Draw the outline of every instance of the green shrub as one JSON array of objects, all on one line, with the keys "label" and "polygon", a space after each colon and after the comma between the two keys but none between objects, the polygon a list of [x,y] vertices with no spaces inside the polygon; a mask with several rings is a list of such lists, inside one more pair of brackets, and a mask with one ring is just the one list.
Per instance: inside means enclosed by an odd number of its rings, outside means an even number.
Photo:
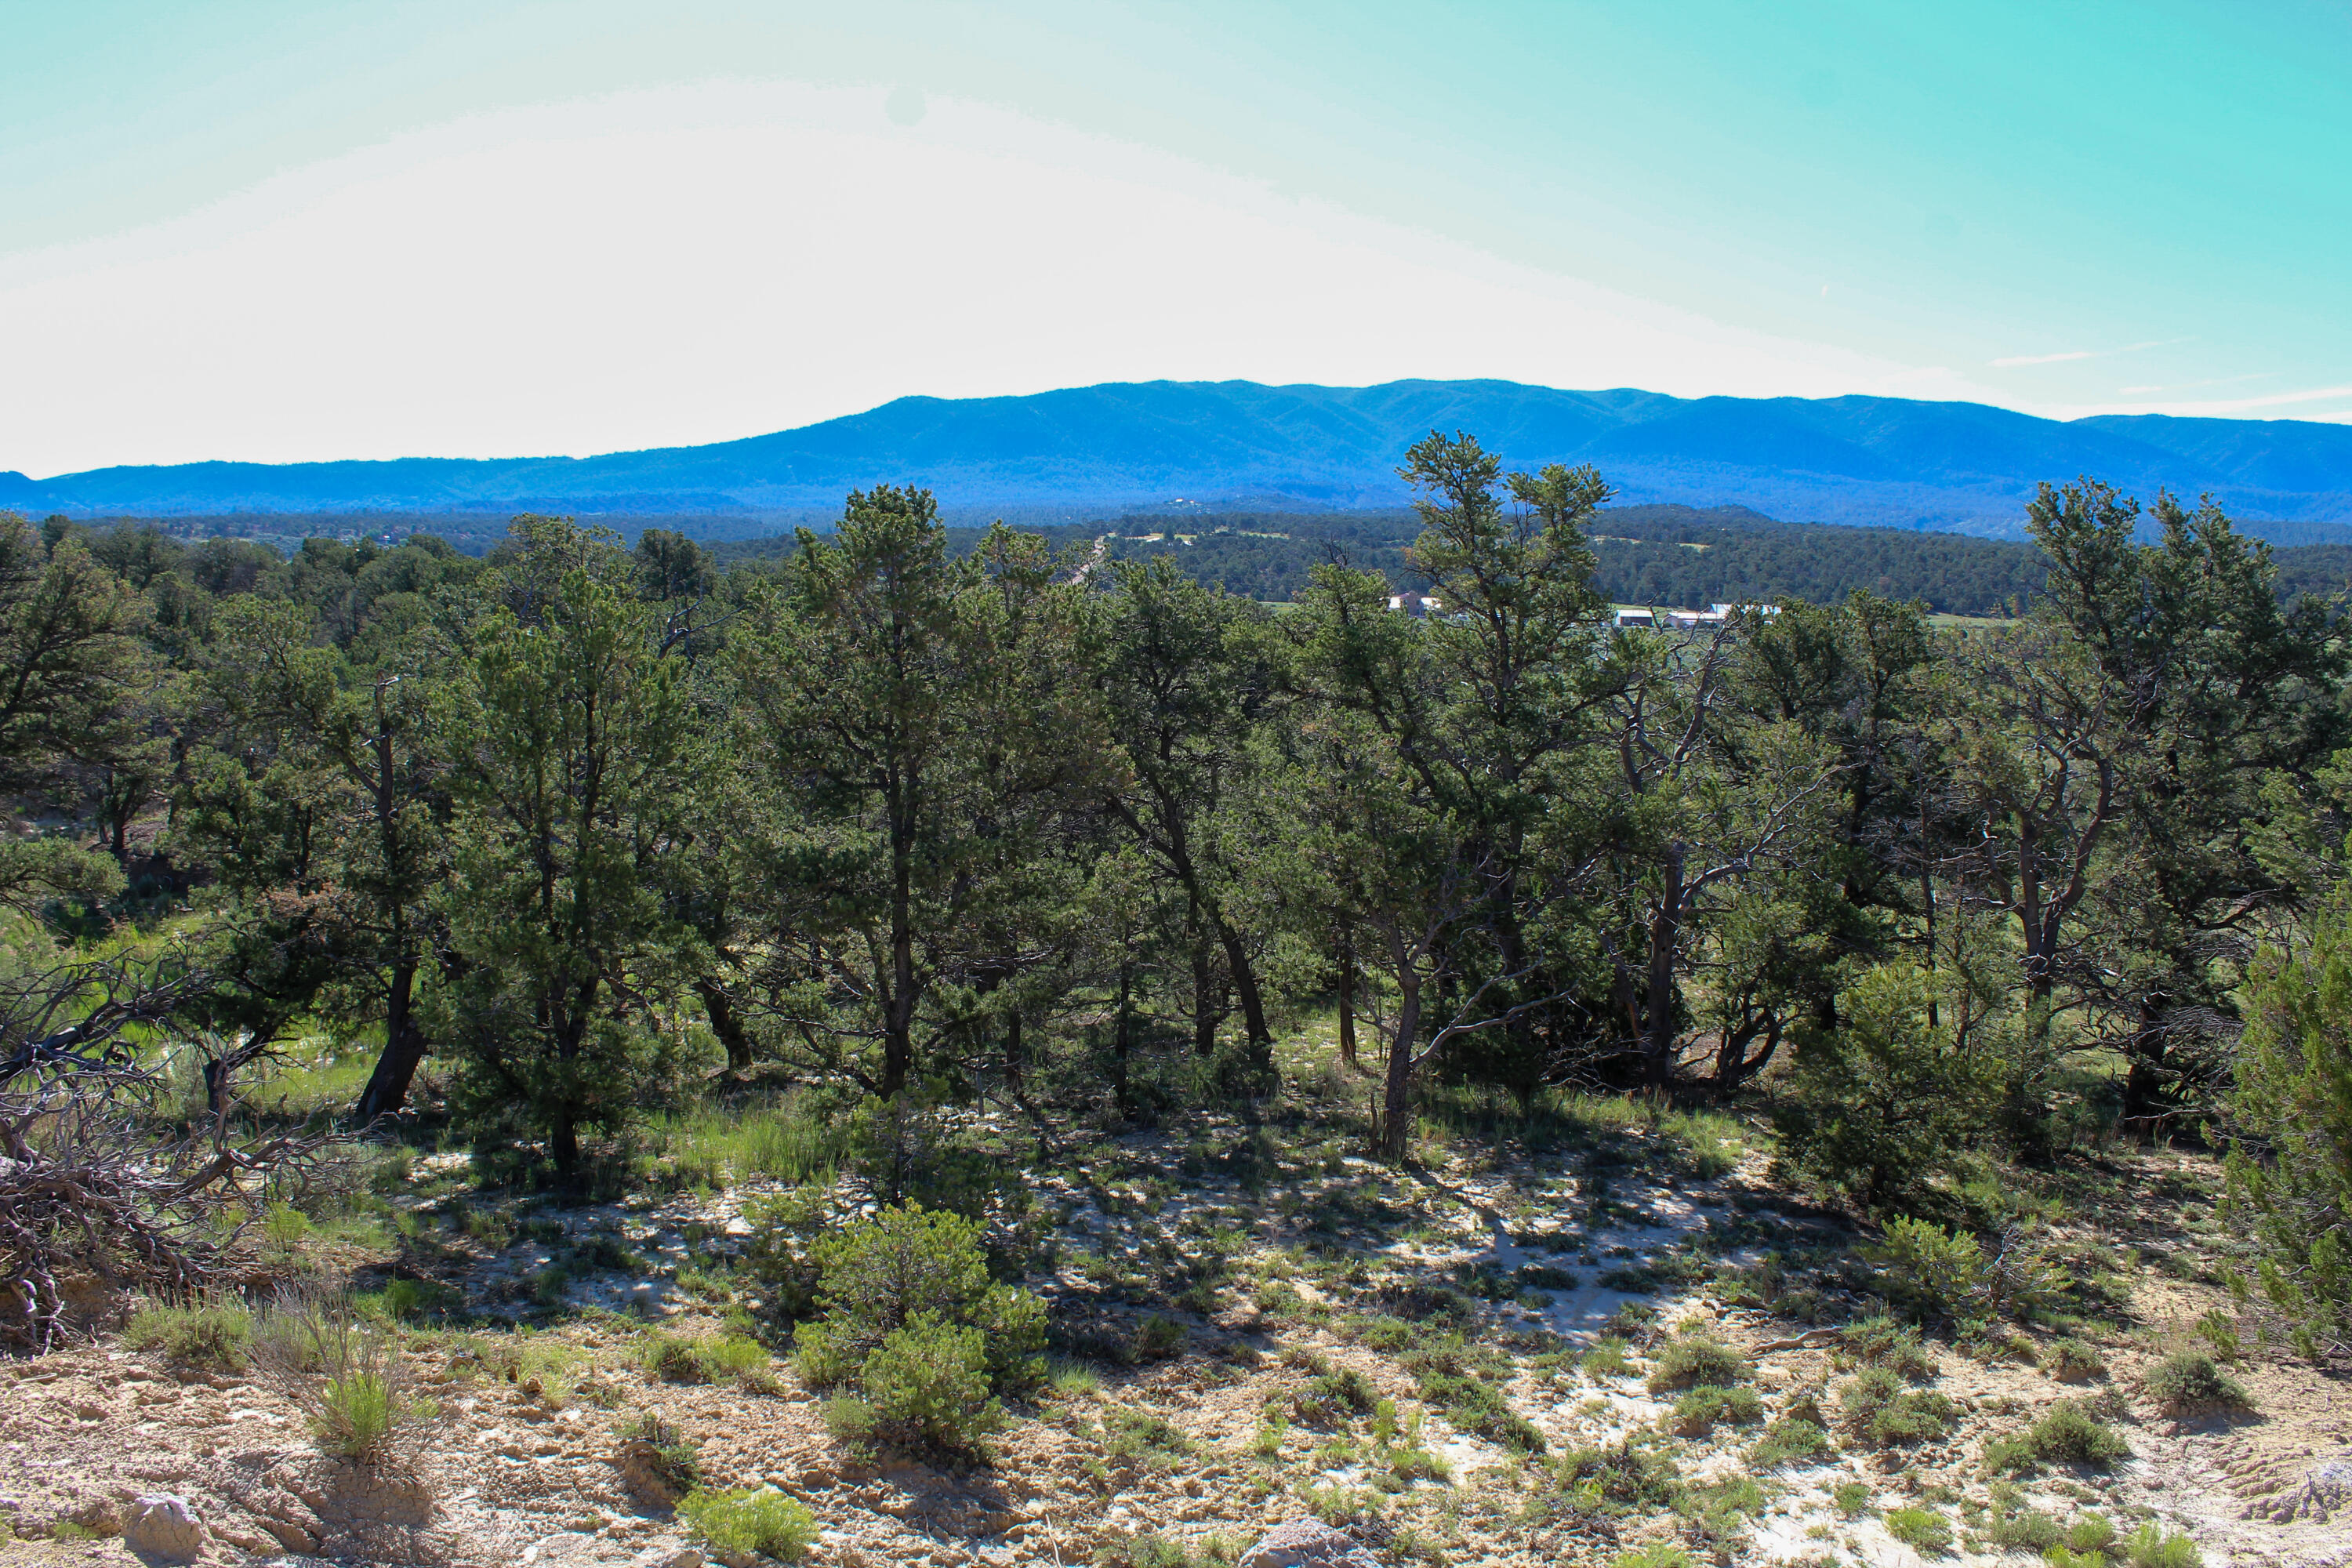
[{"label": "green shrub", "polygon": [[1177,1458],[1189,1454],[1193,1447],[1181,1431],[1163,1418],[1144,1411],[1126,1410],[1112,1413],[1105,1421],[1106,1448],[1113,1458],[1164,1469]]},{"label": "green shrub", "polygon": [[2167,1534],[2153,1521],[2143,1523],[2124,1543],[2125,1557],[2133,1568],[2202,1568],[2201,1553],[2187,1534]]},{"label": "green shrub", "polygon": [[641,1456],[649,1477],[669,1498],[693,1493],[700,1485],[701,1468],[698,1448],[682,1431],[649,1411],[618,1430],[618,1436],[625,1442],[642,1445]]},{"label": "green shrub", "polygon": [[264,1214],[263,1226],[266,1249],[282,1255],[294,1251],[310,1234],[312,1226],[309,1216],[289,1204],[279,1202],[269,1204]]},{"label": "green shrub", "polygon": [[2233,1135],[2226,1164],[2225,1217],[2252,1242],[2259,1259],[2253,1277],[2231,1281],[2242,1306],[2256,1289],[2287,1320],[2299,1352],[2313,1357],[2352,1340],[2352,907],[2335,898],[2313,919],[2310,943],[2304,952],[2265,951],[2251,977],[2248,1023],[2234,1061]]},{"label": "green shrub", "polygon": [[2023,1430],[1988,1441],[1983,1455],[1987,1468],[1997,1474],[2025,1474],[2044,1464],[2070,1464],[2101,1468],[2130,1454],[2128,1444],[2074,1400],[2060,1401],[2045,1414]]},{"label": "green shrub", "polygon": [[1990,1543],[2003,1548],[2041,1553],[2063,1542],[2065,1532],[2054,1519],[2035,1510],[2021,1507],[1998,1514],[1988,1526],[1984,1534]]},{"label": "green shrub", "polygon": [[1958,1010],[1945,1007],[1940,1026],[1928,1021],[1939,981],[1913,969],[1885,966],[1871,970],[1838,996],[1836,1033],[1809,1044],[1774,1111],[1783,1160],[1797,1173],[1875,1210],[1925,1185],[1952,1164],[1957,1152],[1990,1125],[1997,1104],[2001,1068],[1983,1052],[1953,1049],[1949,1026]]},{"label": "green shrub", "polygon": [[1936,1392],[1908,1390],[1898,1373],[1888,1367],[1869,1367],[1853,1376],[1841,1397],[1841,1420],[1849,1431],[1878,1447],[1914,1443],[1938,1438],[1949,1429],[1957,1414],[1949,1401]]},{"label": "green shrub", "polygon": [[1834,1447],[1824,1428],[1811,1420],[1786,1417],[1772,1423],[1748,1453],[1747,1463],[1758,1469],[1769,1469],[1790,1464],[1826,1462],[1833,1454]]},{"label": "green shrub", "polygon": [[988,1383],[998,1391],[1027,1388],[1044,1377],[1045,1310],[1034,1294],[991,1282],[977,1226],[960,1215],[912,1206],[890,1210],[824,1237],[814,1248],[821,1277],[815,1295],[825,1317],[799,1330],[794,1342],[803,1377],[814,1387],[826,1388],[858,1380],[869,1357],[919,1310],[939,1326],[973,1330],[982,1349]]},{"label": "green shrub", "polygon": [[982,1331],[943,1321],[919,1310],[889,1333],[864,1362],[858,1376],[862,1399],[872,1415],[874,1435],[889,1443],[954,1452],[977,1449],[982,1439],[1002,1427],[1004,1417],[1001,1403],[992,1395]]},{"label": "green shrub", "polygon": [[1832,1489],[1832,1504],[1841,1514],[1847,1517],[1862,1517],[1873,1511],[1872,1499],[1873,1489],[1868,1483],[1858,1481],[1838,1483]]},{"label": "green shrub", "polygon": [[1684,1436],[1706,1436],[1719,1424],[1743,1426],[1756,1425],[1763,1419],[1764,1411],[1760,1398],[1750,1389],[1702,1384],[1681,1394],[1674,1406],[1669,1418],[1674,1430]]},{"label": "green shrub", "polygon": [[1138,1328],[1133,1352],[1139,1361],[1171,1359],[1181,1355],[1189,1341],[1189,1331],[1183,1324],[1162,1315],[1153,1314],[1145,1318]]},{"label": "green shrub", "polygon": [[1627,1355],[1627,1342],[1622,1337],[1602,1336],[1579,1356],[1579,1364],[1588,1375],[1597,1378],[1626,1375],[1630,1370]]},{"label": "green shrub", "polygon": [[1379,1402],[1378,1391],[1367,1374],[1355,1367],[1342,1365],[1334,1367],[1313,1379],[1310,1385],[1317,1394],[1349,1411],[1359,1415],[1370,1413]]},{"label": "green shrub", "polygon": [[1704,1334],[1694,1333],[1674,1339],[1660,1349],[1647,1385],[1653,1393],[1696,1385],[1729,1387],[1744,1380],[1749,1365],[1740,1352]]},{"label": "green shrub", "polygon": [[1673,1508],[1683,1500],[1685,1489],[1673,1458],[1647,1444],[1629,1438],[1607,1447],[1580,1447],[1562,1457],[1553,1472],[1556,1484],[1573,1496],[1587,1496],[1613,1511]]},{"label": "green shrub", "polygon": [[817,1523],[809,1508],[772,1489],[761,1488],[718,1493],[690,1490],[677,1505],[677,1514],[698,1538],[724,1553],[760,1552],[789,1563],[803,1558],[817,1538]]},{"label": "green shrub", "polygon": [[1917,1328],[1881,1316],[1857,1321],[1842,1331],[1842,1342],[1846,1352],[1864,1364],[1886,1367],[1913,1383],[1924,1384],[1935,1381],[1939,1373],[1934,1353],[1922,1343]]},{"label": "green shrub", "polygon": [[1698,1568],[1688,1551],[1680,1546],[1669,1543],[1654,1543],[1638,1550],[1621,1553],[1612,1560],[1612,1568]]},{"label": "green shrub", "polygon": [[1941,1555],[1952,1545],[1953,1533],[1950,1524],[1940,1513],[1927,1509],[1906,1507],[1889,1510],[1883,1520],[1889,1532],[1898,1541],[1927,1555]]},{"label": "green shrub", "polygon": [[1989,1270],[1977,1237],[1916,1218],[1897,1217],[1888,1222],[1880,1245],[1864,1249],[1864,1257],[1880,1268],[1880,1287],[1889,1298],[1925,1317],[1937,1320],[1960,1320],[1982,1314],[1989,1292]]},{"label": "green shrub", "polygon": [[411,1394],[406,1365],[393,1331],[362,1321],[342,1297],[310,1298],[288,1295],[255,1323],[251,1355],[262,1380],[302,1411],[320,1451],[371,1465],[387,1459],[439,1413],[435,1402]]},{"label": "green shrub", "polygon": [[2140,1386],[2147,1396],[2169,1417],[2186,1420],[2208,1415],[2251,1410],[2252,1402],[2245,1388],[2219,1369],[2211,1356],[2199,1352],[2179,1352],[2166,1357],[2143,1374]]},{"label": "green shrub", "polygon": [[158,1352],[171,1363],[232,1373],[243,1367],[252,1331],[252,1315],[241,1302],[226,1300],[207,1302],[199,1300],[182,1306],[148,1305],[135,1311],[124,1331],[123,1342],[128,1349]]},{"label": "green shrub", "polygon": [[1097,1568],[1226,1568],[1235,1561],[1240,1549],[1226,1537],[1213,1535],[1190,1547],[1155,1532],[1146,1532],[1099,1549],[1094,1561]]},{"label": "green shrub", "polygon": [[2041,1357],[2043,1369],[2055,1378],[2068,1382],[2086,1382],[2104,1377],[2108,1370],[2104,1358],[2095,1346],[2080,1338],[2067,1337],[2054,1342],[2044,1350]]}]

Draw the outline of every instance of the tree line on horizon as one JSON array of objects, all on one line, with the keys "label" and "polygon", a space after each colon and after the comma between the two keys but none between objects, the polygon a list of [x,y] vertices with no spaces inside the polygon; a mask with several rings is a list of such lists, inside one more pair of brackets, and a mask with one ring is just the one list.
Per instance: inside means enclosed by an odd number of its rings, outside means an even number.
[{"label": "tree line on horizon", "polygon": [[1899,1202],[1986,1150],[2032,1158],[2094,1121],[2139,1135],[2228,1139],[2248,1205],[2279,1234],[2277,1290],[2328,1295],[2347,1174],[2295,1141],[2294,1118],[2325,1120],[2352,1002],[2313,1009],[2314,975],[2346,966],[2345,849],[2352,794],[2343,607],[2312,594],[2283,605],[2273,555],[2210,505],[2139,504],[2095,481],[2042,489],[2028,510],[2046,583],[2011,623],[1941,631],[1924,605],[1865,590],[1689,630],[1618,628],[1591,539],[1610,489],[1591,468],[1509,473],[1471,437],[1432,435],[1405,457],[1419,500],[1409,563],[1443,612],[1392,612],[1384,573],[1327,560],[1279,613],[1154,556],[1108,560],[1000,525],[957,552],[928,492],[886,485],[851,495],[837,528],[725,571],[693,540],[528,515],[480,559],[419,534],[393,548],[311,539],[296,551],[0,517],[0,755],[25,820],[0,846],[11,970],[20,978],[101,944],[165,940],[189,974],[171,1016],[245,1051],[320,1026],[376,1054],[353,1122],[422,1111],[444,1119],[499,1178],[579,1185],[646,1111],[732,1083],[802,1083],[877,1105],[915,1096],[991,1105],[1035,1130],[1148,1120],[1205,1096],[1245,1104],[1275,1081],[1285,1031],[1325,1014],[1364,1089],[1370,1149],[1402,1157],[1421,1094],[1453,1084],[1525,1100],[1563,1083],[1732,1101],[1764,1079],[1790,1166],[1868,1210]]}]

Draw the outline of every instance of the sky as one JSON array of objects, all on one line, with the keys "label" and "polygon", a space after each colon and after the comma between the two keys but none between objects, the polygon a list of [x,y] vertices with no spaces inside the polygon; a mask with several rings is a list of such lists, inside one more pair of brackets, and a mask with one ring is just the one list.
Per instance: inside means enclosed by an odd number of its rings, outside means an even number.
[{"label": "sky", "polygon": [[982,396],[1120,379],[1320,382],[1492,376],[1556,386],[1752,395],[1870,394],[1986,402],[2052,416],[2143,412],[2352,420],[2352,5],[2260,0],[2219,4],[1487,3],[860,0],[859,5],[355,0],[0,0],[0,467],[43,478],[114,463],[590,453],[730,439],[851,414],[901,395]]}]

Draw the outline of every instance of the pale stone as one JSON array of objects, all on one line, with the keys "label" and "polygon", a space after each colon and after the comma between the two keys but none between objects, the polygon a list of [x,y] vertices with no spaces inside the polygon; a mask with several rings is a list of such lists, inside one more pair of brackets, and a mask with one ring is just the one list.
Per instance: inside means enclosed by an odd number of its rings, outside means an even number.
[{"label": "pale stone", "polygon": [[1375,1560],[1351,1537],[1318,1521],[1292,1520],[1270,1531],[1241,1559],[1238,1568],[1378,1568]]},{"label": "pale stone", "polygon": [[124,1543],[143,1558],[177,1563],[193,1563],[202,1555],[206,1543],[206,1529],[184,1499],[168,1493],[139,1496],[131,1505],[123,1524]]}]

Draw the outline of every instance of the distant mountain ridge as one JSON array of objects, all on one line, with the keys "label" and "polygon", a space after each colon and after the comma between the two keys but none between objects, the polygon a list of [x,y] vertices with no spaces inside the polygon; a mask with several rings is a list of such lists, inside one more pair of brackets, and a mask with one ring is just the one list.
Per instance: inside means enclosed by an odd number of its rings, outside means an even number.
[{"label": "distant mountain ridge", "polygon": [[1519,468],[1554,461],[1597,464],[1625,502],[1746,506],[1780,519],[2015,536],[2034,482],[2092,474],[2148,500],[2160,486],[2189,497],[2210,490],[2244,520],[2324,526],[2263,531],[2287,542],[2352,540],[2352,426],[2110,415],[2062,423],[1979,405],[1874,397],[1684,399],[1630,388],[1580,393],[1494,381],[1403,381],[1359,389],[1233,382],[1118,384],[979,400],[903,397],[865,413],[748,439],[580,458],[405,459],[273,465],[225,462],[104,468],[38,480],[0,472],[0,507],[93,515],[360,510],[413,511],[555,510],[650,515],[739,510],[830,510],[848,489],[887,481],[928,485],[958,517],[1000,510],[1076,518],[1156,508],[1339,510],[1397,505],[1406,494],[1394,471],[1406,446],[1432,429],[1467,430]]}]

